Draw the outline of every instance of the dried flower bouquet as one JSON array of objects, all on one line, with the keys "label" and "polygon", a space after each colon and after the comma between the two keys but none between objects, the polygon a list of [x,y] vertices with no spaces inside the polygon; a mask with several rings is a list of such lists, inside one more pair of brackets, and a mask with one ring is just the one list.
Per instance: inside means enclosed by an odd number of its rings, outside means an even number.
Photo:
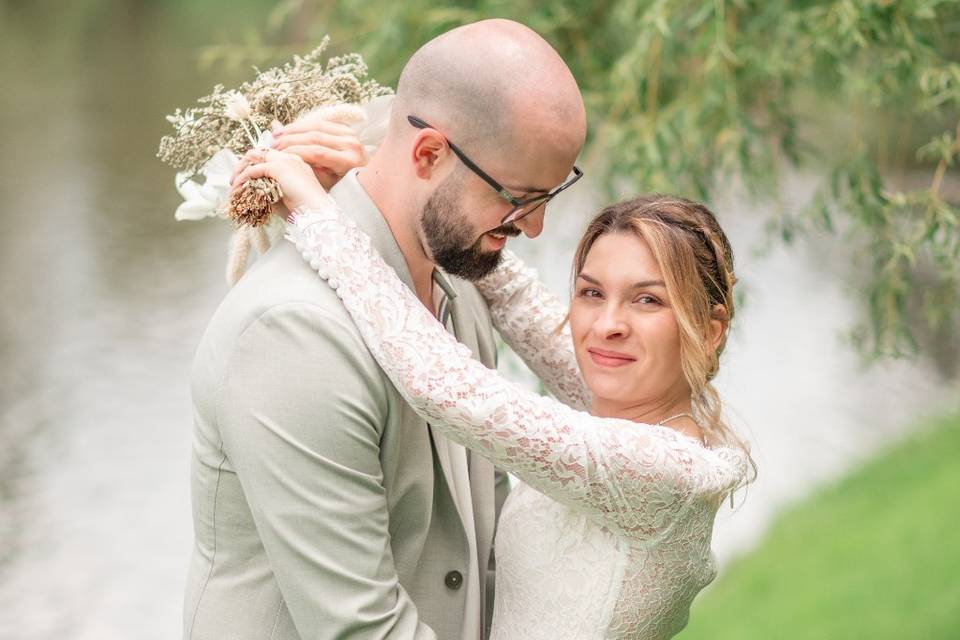
[{"label": "dried flower bouquet", "polygon": [[[231,91],[218,84],[210,95],[200,98],[197,106],[176,112],[166,117],[176,132],[162,138],[158,154],[160,159],[178,170],[177,186],[186,201],[177,211],[177,219],[195,219],[216,215],[233,219],[238,226],[258,227],[268,222],[272,206],[282,198],[279,185],[271,179],[253,179],[230,196],[229,174],[238,157],[257,146],[268,147],[272,141],[269,128],[274,119],[286,125],[304,113],[321,106],[343,104],[361,105],[378,96],[389,95],[392,91],[367,77],[367,68],[360,54],[349,54],[331,58],[324,63],[322,57],[329,44],[327,36],[318,47],[305,56],[295,56],[292,62],[262,72],[258,70],[256,78]],[[202,184],[194,180],[198,175],[206,178]]]}]

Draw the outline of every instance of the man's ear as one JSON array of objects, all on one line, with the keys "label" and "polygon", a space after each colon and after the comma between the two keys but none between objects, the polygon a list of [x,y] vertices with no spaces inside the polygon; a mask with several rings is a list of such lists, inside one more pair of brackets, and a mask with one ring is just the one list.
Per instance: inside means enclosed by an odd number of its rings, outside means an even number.
[{"label": "man's ear", "polygon": [[449,148],[444,137],[434,130],[426,129],[418,132],[414,139],[411,151],[416,175],[421,179],[429,180],[442,162],[449,154]]}]

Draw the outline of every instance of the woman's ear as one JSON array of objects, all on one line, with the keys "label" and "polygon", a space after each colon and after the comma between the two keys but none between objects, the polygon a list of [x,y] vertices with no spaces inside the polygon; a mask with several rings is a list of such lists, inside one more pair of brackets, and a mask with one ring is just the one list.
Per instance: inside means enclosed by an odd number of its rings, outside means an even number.
[{"label": "woman's ear", "polygon": [[433,176],[442,160],[450,153],[445,138],[436,131],[431,129],[425,129],[418,132],[414,139],[411,151],[415,174],[423,180],[430,180]]},{"label": "woman's ear", "polygon": [[715,304],[711,311],[711,319],[709,323],[709,332],[708,339],[712,352],[716,352],[720,347],[723,341],[728,325],[728,318],[726,308],[723,304]]}]

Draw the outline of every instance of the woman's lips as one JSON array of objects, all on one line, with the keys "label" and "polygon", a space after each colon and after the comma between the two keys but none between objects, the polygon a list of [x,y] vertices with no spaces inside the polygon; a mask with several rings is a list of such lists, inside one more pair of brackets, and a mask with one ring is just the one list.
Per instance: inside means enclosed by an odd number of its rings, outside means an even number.
[{"label": "woman's lips", "polygon": [[595,348],[590,348],[588,351],[594,363],[599,366],[608,367],[618,367],[626,365],[636,361],[636,358],[623,353]]}]

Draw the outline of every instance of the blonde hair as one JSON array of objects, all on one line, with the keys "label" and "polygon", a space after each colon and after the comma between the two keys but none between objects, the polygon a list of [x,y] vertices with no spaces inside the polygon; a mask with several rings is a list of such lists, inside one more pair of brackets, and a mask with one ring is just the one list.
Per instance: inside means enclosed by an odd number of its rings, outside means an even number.
[{"label": "blonde hair", "polygon": [[[721,398],[711,382],[719,370],[719,357],[725,347],[728,331],[735,309],[733,290],[736,280],[733,269],[733,254],[728,240],[712,212],[702,204],[681,198],[654,194],[617,203],[604,208],[590,223],[576,249],[573,266],[573,279],[581,272],[589,252],[598,238],[606,234],[620,232],[633,233],[646,242],[660,267],[680,331],[682,371],[691,390],[693,413],[697,422],[716,440],[740,448],[749,455],[749,449],[730,427],[723,415]],[[724,325],[720,342],[715,350],[708,345],[711,320],[718,320]],[[756,467],[751,457],[754,475]]]}]

